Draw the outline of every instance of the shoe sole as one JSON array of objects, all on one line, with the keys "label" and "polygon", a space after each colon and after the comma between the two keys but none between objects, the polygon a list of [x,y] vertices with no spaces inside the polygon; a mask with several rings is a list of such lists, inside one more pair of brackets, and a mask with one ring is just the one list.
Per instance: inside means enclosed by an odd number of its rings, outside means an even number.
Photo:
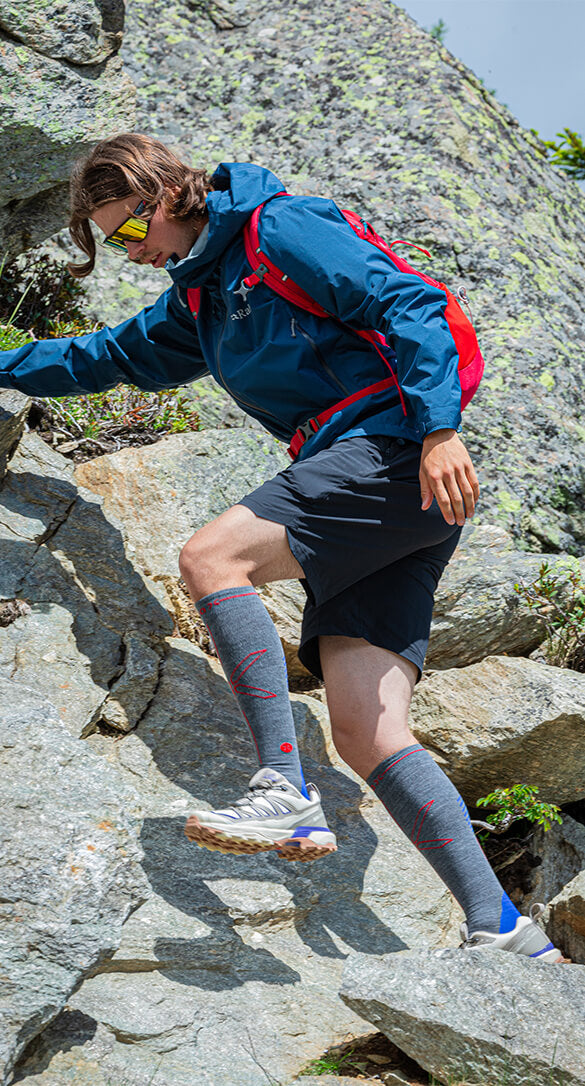
[{"label": "shoe sole", "polygon": [[333,844],[318,844],[306,837],[299,838],[285,837],[275,842],[229,837],[222,832],[202,825],[194,815],[187,820],[185,834],[189,840],[206,849],[232,855],[250,855],[263,852],[276,851],[281,858],[294,862],[310,862],[331,854],[337,850],[337,846]]}]

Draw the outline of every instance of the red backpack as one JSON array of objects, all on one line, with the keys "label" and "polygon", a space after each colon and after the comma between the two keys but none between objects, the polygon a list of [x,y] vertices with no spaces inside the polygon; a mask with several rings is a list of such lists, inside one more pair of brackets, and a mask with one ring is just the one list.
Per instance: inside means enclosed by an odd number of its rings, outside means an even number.
[{"label": "red backpack", "polygon": [[[447,299],[445,316],[458,353],[458,369],[461,388],[461,409],[468,404],[477,390],[483,374],[484,362],[472,323],[463,311],[456,297],[446,286],[414,268],[405,260],[394,253],[393,246],[412,243],[403,241],[385,242],[370,225],[352,211],[344,209],[341,213],[358,236],[374,245],[386,254],[400,271],[410,275],[417,275],[427,283],[443,291]],[[240,290],[244,299],[248,291],[261,281],[282,297],[302,309],[324,318],[333,316],[271,261],[262,248],[259,233],[259,221],[264,202],[254,210],[243,231],[247,259],[252,269],[252,273],[243,279]],[[294,460],[305,441],[322,427],[332,415],[360,399],[394,385],[398,388],[404,414],[407,408],[393,368],[379,345],[387,345],[384,335],[375,330],[360,330],[347,325],[356,334],[370,343],[380,356],[391,375],[385,379],[359,391],[330,407],[297,429],[288,451]],[[189,289],[189,306],[196,318],[199,305],[200,289]],[[467,302],[465,291],[462,287],[458,293],[463,302]],[[425,249],[419,250],[431,257]]]}]

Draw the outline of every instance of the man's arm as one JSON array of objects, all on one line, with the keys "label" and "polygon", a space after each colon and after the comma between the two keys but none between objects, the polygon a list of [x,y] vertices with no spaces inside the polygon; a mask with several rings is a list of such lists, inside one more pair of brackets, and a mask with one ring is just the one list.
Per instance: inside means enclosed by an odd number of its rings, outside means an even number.
[{"label": "man's arm", "polygon": [[207,368],[201,353],[195,322],[190,313],[182,314],[179,303],[172,299],[173,288],[169,288],[154,304],[113,329],[105,328],[87,335],[49,340],[40,340],[11,351],[0,352],[0,387],[14,388],[29,395],[40,396],[76,395],[103,391],[120,383],[132,383],[143,389],[155,391],[187,383],[205,374]]}]

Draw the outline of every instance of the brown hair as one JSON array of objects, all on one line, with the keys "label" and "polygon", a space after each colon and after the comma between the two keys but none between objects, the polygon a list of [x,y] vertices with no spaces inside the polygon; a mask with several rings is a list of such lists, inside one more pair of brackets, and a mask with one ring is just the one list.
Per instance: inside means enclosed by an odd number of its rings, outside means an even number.
[{"label": "brown hair", "polygon": [[[206,216],[206,195],[213,187],[209,176],[204,169],[193,169],[184,163],[162,143],[150,137],[135,133],[125,133],[98,143],[89,156],[74,165],[70,183],[70,233],[74,241],[88,257],[88,262],[79,265],[69,264],[71,275],[82,278],[94,270],[96,246],[89,219],[90,215],[98,208],[109,202],[136,195],[146,204],[146,212],[152,211],[162,202],[169,218],[182,221],[192,218],[201,219]],[[178,187],[180,191],[175,195],[169,191],[170,187]]]}]

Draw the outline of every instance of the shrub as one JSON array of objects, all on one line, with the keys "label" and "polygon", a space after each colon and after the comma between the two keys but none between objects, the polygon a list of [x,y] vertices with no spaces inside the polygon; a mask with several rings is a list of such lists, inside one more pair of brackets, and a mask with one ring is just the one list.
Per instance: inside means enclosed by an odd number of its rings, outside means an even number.
[{"label": "shrub", "polygon": [[477,807],[493,807],[493,811],[487,815],[487,822],[481,822],[473,819],[472,824],[493,833],[502,834],[516,821],[525,820],[542,825],[547,832],[555,821],[561,825],[560,807],[536,800],[539,791],[538,787],[520,784],[505,788],[499,788],[477,800]]},{"label": "shrub", "polygon": [[579,671],[585,671],[585,585],[577,559],[570,557],[555,563],[554,569],[546,560],[541,564],[538,577],[531,585],[521,582],[515,585],[515,590],[527,604],[529,608],[542,616],[546,630],[544,652],[547,662],[557,666],[569,668]]}]

